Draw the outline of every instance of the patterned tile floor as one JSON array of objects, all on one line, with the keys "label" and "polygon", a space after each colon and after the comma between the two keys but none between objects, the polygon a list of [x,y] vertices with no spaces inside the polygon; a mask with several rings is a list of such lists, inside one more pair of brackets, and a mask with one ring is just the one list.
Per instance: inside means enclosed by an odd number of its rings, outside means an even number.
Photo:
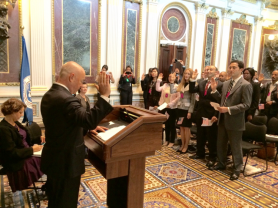
[{"label": "patterned tile floor", "polygon": [[[156,155],[146,158],[145,187],[144,208],[173,208],[196,207],[207,207],[211,208],[218,207],[232,208],[239,207],[245,208],[250,207],[278,207],[278,165],[277,167],[270,161],[268,171],[253,176],[245,177],[241,174],[238,181],[229,181],[230,168],[224,171],[210,171],[205,167],[206,160],[193,160],[188,158],[189,154],[177,154],[173,148],[162,147],[162,151],[157,151]],[[82,176],[82,180],[80,188],[78,208],[97,207],[106,207],[106,181],[96,169],[92,166],[86,166],[86,173]],[[33,201],[33,195],[31,191],[18,192],[13,195],[10,191],[6,177],[1,179],[3,185],[1,191],[1,203],[2,207],[18,207],[35,207]],[[263,160],[256,158],[251,158],[248,164],[258,168],[264,168]],[[42,208],[47,208],[47,201],[43,201]]]}]

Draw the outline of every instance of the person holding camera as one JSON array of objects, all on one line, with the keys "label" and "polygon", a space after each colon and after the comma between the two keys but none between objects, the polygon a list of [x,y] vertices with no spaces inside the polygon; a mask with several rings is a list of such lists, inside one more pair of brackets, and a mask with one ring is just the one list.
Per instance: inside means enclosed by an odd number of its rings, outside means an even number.
[{"label": "person holding camera", "polygon": [[184,62],[182,60],[178,60],[174,58],[173,57],[172,62],[169,68],[169,74],[174,73],[172,72],[173,68],[173,64],[175,63],[179,63],[178,62],[182,65],[183,71],[181,72],[180,73],[180,69],[176,67],[174,72],[176,77],[175,82],[177,84],[179,84],[180,83],[182,79],[182,75],[184,70],[185,70]]},{"label": "person holding camera", "polygon": [[132,89],[132,84],[134,84],[136,83],[135,76],[132,72],[132,70],[131,66],[127,66],[119,81],[120,99],[120,104],[123,105],[132,105],[132,98],[133,94]]}]

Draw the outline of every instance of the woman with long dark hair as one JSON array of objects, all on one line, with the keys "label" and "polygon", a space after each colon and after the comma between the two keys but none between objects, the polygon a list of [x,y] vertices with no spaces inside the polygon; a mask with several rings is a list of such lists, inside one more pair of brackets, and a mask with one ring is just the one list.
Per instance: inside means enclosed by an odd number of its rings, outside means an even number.
[{"label": "woman with long dark hair", "polygon": [[[160,95],[161,97],[161,92],[157,91],[156,88],[156,84],[158,77],[159,72],[158,68],[153,68],[151,74],[151,76],[148,83],[148,108],[152,107],[155,111],[159,105]],[[161,81],[160,86],[164,85],[163,84]]]},{"label": "woman with long dark hair", "polygon": [[255,70],[252,68],[245,68],[243,71],[243,77],[246,81],[250,82],[253,88],[252,97],[252,101],[249,109],[245,111],[245,121],[249,121],[253,119],[255,114],[256,110],[258,107],[260,96],[260,83],[256,82],[253,81],[253,77],[255,76]]}]

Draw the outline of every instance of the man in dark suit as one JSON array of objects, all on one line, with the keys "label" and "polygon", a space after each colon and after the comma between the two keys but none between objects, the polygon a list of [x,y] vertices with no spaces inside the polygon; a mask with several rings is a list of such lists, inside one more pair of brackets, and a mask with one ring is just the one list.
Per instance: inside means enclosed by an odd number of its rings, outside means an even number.
[{"label": "man in dark suit", "polygon": [[211,85],[212,91],[212,95],[217,98],[221,97],[221,107],[218,107],[219,112],[218,123],[218,130],[217,153],[218,159],[219,161],[217,165],[208,169],[212,170],[222,170],[226,169],[227,149],[229,140],[231,148],[233,159],[234,165],[234,169],[230,177],[230,180],[237,180],[239,176],[243,163],[242,148],[241,146],[242,134],[245,129],[245,111],[250,107],[252,99],[252,85],[248,81],[244,80],[241,75],[244,68],[244,64],[242,61],[234,60],[230,63],[228,71],[230,71],[232,79],[223,83],[222,95],[218,91],[216,82],[212,81]]},{"label": "man in dark suit", "polygon": [[[220,98],[216,98],[213,96],[211,94],[210,80],[216,78],[216,74],[218,70],[215,66],[207,66],[207,71],[205,71],[205,75],[208,79],[201,81],[196,87],[196,80],[198,73],[197,69],[193,72],[192,79],[190,79],[189,88],[190,93],[199,93],[199,101],[197,110],[196,114],[197,136],[197,153],[189,158],[194,159],[205,159],[205,149],[206,141],[208,140],[209,157],[209,161],[206,166],[210,166],[214,165],[216,158],[217,131],[217,124],[215,123],[211,126],[202,126],[203,121],[203,117],[213,121],[217,120],[218,112],[211,106],[210,102],[220,103]],[[221,94],[222,86],[222,82],[219,81],[217,85],[217,89]]]},{"label": "man in dark suit", "polygon": [[261,111],[268,117],[268,121],[269,120],[273,117],[276,117],[278,113],[278,101],[277,97],[278,91],[277,92],[278,80],[278,70],[276,70],[272,72],[272,82],[268,83],[262,88],[261,95],[261,103],[264,104],[264,110]]},{"label": "man in dark suit", "polygon": [[80,100],[72,95],[80,88],[85,77],[85,71],[81,66],[74,62],[68,62],[62,66],[58,80],[42,98],[41,109],[45,129],[46,143],[43,149],[42,155],[41,168],[43,172],[47,175],[47,193],[49,201],[48,208],[64,207],[71,208],[77,207],[78,196],[81,176],[85,171],[84,160],[85,156],[83,134],[83,128],[90,129],[95,129],[98,124],[113,108],[109,103],[108,97],[110,92],[109,76],[102,71],[99,76],[99,88],[100,96],[94,107],[87,113],[86,108],[82,107]]}]

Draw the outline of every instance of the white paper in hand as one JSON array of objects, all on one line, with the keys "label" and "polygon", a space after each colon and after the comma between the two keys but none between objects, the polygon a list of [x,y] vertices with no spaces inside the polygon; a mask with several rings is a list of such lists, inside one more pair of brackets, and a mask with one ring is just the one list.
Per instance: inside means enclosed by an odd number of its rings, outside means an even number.
[{"label": "white paper in hand", "polygon": [[203,122],[201,126],[212,126],[213,123],[211,122],[212,121],[207,118],[201,117],[203,118]]},{"label": "white paper in hand", "polygon": [[157,109],[161,111],[162,110],[166,108],[167,107],[167,103],[164,102],[164,103],[157,108]]},{"label": "white paper in hand", "polygon": [[211,106],[215,108],[214,109],[218,111],[217,107],[221,107],[220,106],[219,104],[214,102],[210,102]]}]

